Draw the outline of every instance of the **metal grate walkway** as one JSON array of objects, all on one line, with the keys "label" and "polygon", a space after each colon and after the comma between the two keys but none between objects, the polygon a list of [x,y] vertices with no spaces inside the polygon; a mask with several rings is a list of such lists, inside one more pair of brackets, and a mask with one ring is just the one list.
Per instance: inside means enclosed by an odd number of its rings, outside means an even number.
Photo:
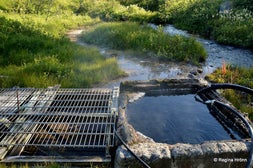
[{"label": "metal grate walkway", "polygon": [[109,148],[114,145],[114,132],[115,122],[117,115],[117,104],[119,92],[119,88],[109,89],[62,89],[57,86],[45,89],[35,89],[31,88],[25,89],[21,88],[5,89],[0,90],[0,159],[3,159],[7,156],[19,156],[26,150],[33,147],[37,148],[41,147],[46,148],[68,149],[89,148],[105,148],[105,156],[109,156]]}]

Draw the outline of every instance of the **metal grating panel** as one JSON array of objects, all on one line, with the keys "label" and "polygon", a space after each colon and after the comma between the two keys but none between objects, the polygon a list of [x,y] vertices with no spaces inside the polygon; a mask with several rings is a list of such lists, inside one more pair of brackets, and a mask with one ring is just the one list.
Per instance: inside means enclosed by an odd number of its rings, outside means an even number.
[{"label": "metal grating panel", "polygon": [[[70,148],[86,147],[99,148],[103,147],[107,148],[114,145],[114,133],[115,121],[117,113],[117,103],[119,88],[111,89],[60,89],[58,86],[46,89],[23,89],[19,88],[7,89],[2,89],[0,92],[0,146],[1,150],[5,149],[20,154],[24,148],[33,146],[38,147],[51,147]],[[0,154],[3,156],[7,154]]]}]

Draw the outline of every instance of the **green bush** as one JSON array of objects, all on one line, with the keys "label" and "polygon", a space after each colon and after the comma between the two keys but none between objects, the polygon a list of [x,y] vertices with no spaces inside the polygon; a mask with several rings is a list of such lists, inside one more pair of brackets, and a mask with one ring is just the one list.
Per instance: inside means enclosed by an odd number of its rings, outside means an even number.
[{"label": "green bush", "polygon": [[233,0],[234,6],[239,9],[247,9],[251,11],[252,13],[253,11],[253,5],[252,0]]},{"label": "green bush", "polygon": [[106,23],[100,24],[93,29],[84,33],[81,39],[88,43],[99,45],[105,45],[105,46],[117,49],[130,49],[143,52],[149,52],[154,53],[160,58],[169,60],[173,60],[191,62],[197,64],[201,61],[204,61],[206,57],[206,53],[203,47],[196,40],[192,38],[188,38],[181,36],[172,36],[164,33],[162,27],[157,30],[155,30],[150,27],[146,25],[141,25],[137,23],[131,22],[126,22],[122,23]]},{"label": "green bush", "polygon": [[252,21],[253,17],[252,10],[252,4],[247,0],[232,0],[226,10],[221,10],[222,6],[227,5],[221,0],[216,0],[212,1],[206,0],[183,0],[175,1],[167,0],[165,4],[160,8],[160,19],[174,24],[177,27],[187,30],[192,33],[200,34],[201,35],[215,40],[220,43],[249,48],[253,48],[253,30]]},{"label": "green bush", "polygon": [[88,15],[94,18],[94,17],[98,17],[106,21],[123,21],[127,20],[131,21],[148,22],[152,20],[156,15],[156,13],[154,12],[147,11],[144,9],[135,4],[130,5],[126,6],[121,5],[118,1],[108,1],[100,0],[96,1],[90,0],[85,0],[83,1],[79,1],[81,2],[79,7],[76,11],[77,14],[84,15]]},{"label": "green bush", "polygon": [[192,1],[188,1],[184,2],[185,1],[180,1],[180,3],[173,4],[173,8],[168,11],[170,11],[169,16],[170,20],[177,26],[187,30],[193,33],[197,33],[202,35],[205,36],[210,36],[212,32],[213,28],[213,22],[217,17],[218,12],[219,10],[219,6],[222,0],[216,0],[212,1],[206,0],[196,0]]},{"label": "green bush", "polygon": [[158,11],[160,5],[162,4],[163,0],[155,0],[157,1],[151,0],[118,0],[121,4],[125,6],[136,5],[141,7],[145,9],[145,10],[154,11]]},{"label": "green bush", "polygon": [[219,19],[216,20],[214,29],[213,34],[214,39],[221,43],[226,44],[227,44],[249,48],[253,48],[253,23],[252,21],[253,17],[253,13],[248,10],[245,9],[241,10],[231,10],[226,13],[220,13],[219,15]]}]

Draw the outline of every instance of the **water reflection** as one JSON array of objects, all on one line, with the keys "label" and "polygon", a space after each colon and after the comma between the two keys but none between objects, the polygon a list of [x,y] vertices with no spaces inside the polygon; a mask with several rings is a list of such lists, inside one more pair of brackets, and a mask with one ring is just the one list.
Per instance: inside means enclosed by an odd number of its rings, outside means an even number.
[{"label": "water reflection", "polygon": [[197,144],[201,143],[205,141],[216,140],[225,140],[232,139],[228,133],[210,113],[206,106],[200,103],[196,102],[193,94],[189,94],[185,95],[155,96],[146,96],[133,103],[128,104],[126,112],[129,123],[134,126],[135,129],[143,134],[152,138],[158,142],[173,144],[178,143],[186,143]]}]

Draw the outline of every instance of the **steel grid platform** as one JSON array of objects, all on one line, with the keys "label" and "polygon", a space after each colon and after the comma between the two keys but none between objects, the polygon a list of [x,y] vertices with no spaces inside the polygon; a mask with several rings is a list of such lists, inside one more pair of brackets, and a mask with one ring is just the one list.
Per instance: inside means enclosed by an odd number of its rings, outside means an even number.
[{"label": "steel grid platform", "polygon": [[117,104],[119,93],[119,88],[109,89],[63,89],[57,86],[45,89],[25,88],[0,89],[0,159],[3,160],[9,156],[21,156],[34,151],[43,151],[50,156],[64,155],[63,152],[56,152],[52,154],[51,150],[63,151],[68,154],[67,150],[73,151],[81,155],[87,149],[90,151],[96,151],[96,149],[104,149],[105,156],[109,157],[109,148],[114,146],[114,131],[115,123],[118,111]]}]

